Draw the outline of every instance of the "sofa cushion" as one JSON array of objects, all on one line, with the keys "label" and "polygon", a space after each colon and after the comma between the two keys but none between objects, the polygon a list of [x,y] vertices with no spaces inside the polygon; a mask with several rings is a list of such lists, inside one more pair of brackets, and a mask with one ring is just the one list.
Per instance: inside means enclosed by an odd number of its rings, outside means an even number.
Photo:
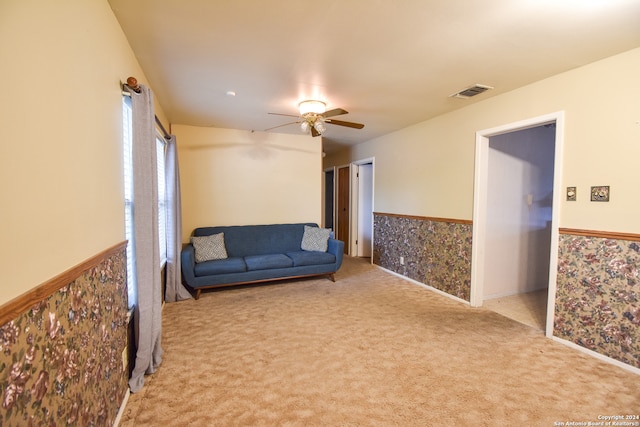
[{"label": "sofa cushion", "polygon": [[289,257],[284,254],[272,254],[268,255],[260,255],[248,256],[244,257],[245,262],[249,271],[254,270],[259,270],[281,268],[286,268],[293,267],[293,260]]},{"label": "sofa cushion", "polygon": [[234,257],[221,260],[213,260],[197,263],[195,264],[194,273],[198,277],[211,275],[231,273],[245,272],[247,269],[243,258],[239,257]]},{"label": "sofa cushion", "polygon": [[336,257],[332,254],[327,252],[309,251],[299,251],[297,252],[290,252],[285,254],[293,260],[293,265],[296,267],[300,266],[304,266],[336,263]]},{"label": "sofa cushion", "polygon": [[331,233],[330,229],[321,228],[317,227],[312,227],[305,225],[304,228],[304,232],[301,244],[301,249],[307,251],[316,251],[325,252],[327,251],[328,243],[327,243]]},{"label": "sofa cushion", "polygon": [[195,262],[198,263],[213,260],[227,259],[227,255],[224,238],[224,233],[219,233],[206,236],[196,237],[198,236],[191,236],[191,242],[195,249]]}]

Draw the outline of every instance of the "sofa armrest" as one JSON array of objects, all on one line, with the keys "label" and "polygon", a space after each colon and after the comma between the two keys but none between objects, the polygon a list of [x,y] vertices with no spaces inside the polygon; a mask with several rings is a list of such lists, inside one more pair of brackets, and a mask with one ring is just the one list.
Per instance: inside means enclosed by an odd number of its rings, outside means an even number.
[{"label": "sofa armrest", "polygon": [[181,250],[181,264],[182,274],[183,278],[188,285],[192,286],[195,280],[195,250],[192,244],[188,244]]},{"label": "sofa armrest", "polygon": [[333,254],[336,258],[336,271],[339,269],[343,261],[344,251],[344,242],[336,239],[330,238],[328,241],[328,247],[327,252]]}]

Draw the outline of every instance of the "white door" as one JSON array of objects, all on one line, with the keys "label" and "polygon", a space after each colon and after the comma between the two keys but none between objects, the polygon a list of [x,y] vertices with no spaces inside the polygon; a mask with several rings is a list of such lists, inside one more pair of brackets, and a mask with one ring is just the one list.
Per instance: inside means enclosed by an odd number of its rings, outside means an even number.
[{"label": "white door", "polygon": [[373,240],[372,236],[373,232],[373,188],[374,174],[373,159],[357,162],[352,164],[351,189],[352,187],[351,202],[351,208],[352,214],[351,221],[351,249],[350,253],[359,257],[371,257]]},{"label": "white door", "polygon": [[357,235],[358,249],[357,256],[364,257],[372,257],[372,251],[373,214],[373,164],[364,164],[359,166],[358,195],[358,237]]}]

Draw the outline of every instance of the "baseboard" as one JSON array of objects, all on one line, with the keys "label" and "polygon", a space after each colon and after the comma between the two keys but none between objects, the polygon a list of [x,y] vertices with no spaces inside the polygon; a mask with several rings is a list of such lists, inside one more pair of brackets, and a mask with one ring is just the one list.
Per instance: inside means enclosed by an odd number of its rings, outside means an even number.
[{"label": "baseboard", "polygon": [[429,290],[438,294],[452,299],[467,305],[470,305],[470,302],[440,290],[429,285],[427,285],[416,280],[408,277],[375,264],[373,265],[382,270],[393,275],[398,277]]},{"label": "baseboard", "polygon": [[124,412],[130,395],[130,391],[128,387],[125,394],[125,395],[121,404],[115,420],[113,426],[114,427],[118,427]]},{"label": "baseboard", "polygon": [[569,341],[563,339],[556,336],[551,337],[552,340],[589,355],[595,358],[605,362],[619,367],[637,375],[640,375],[640,369],[620,361],[591,350]]}]

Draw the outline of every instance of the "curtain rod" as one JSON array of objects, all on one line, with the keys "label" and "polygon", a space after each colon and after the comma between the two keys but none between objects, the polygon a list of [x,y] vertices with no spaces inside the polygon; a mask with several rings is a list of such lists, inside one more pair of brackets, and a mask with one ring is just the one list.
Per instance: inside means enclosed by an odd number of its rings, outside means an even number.
[{"label": "curtain rod", "polygon": [[[141,90],[139,85],[137,79],[133,77],[128,77],[127,79],[126,86],[127,86],[132,90],[137,93],[140,93]],[[158,115],[154,115],[156,124],[158,125],[163,134],[164,138],[168,140],[171,139],[171,135],[167,132],[162,123],[157,116]]]}]

